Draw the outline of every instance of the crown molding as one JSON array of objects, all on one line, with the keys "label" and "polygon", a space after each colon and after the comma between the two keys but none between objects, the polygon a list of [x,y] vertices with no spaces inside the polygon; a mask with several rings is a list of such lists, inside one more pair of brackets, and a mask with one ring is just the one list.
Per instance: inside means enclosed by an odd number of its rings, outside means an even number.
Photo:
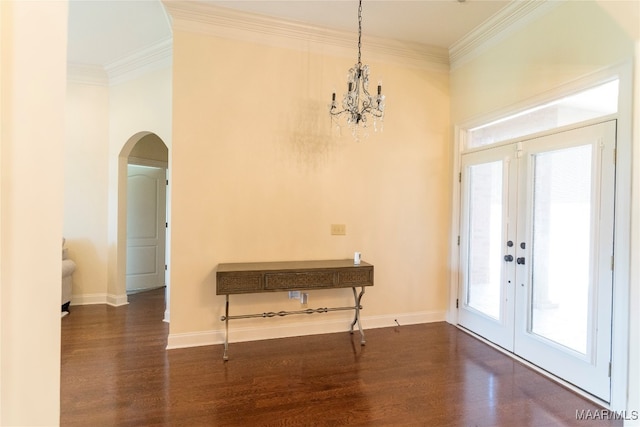
[{"label": "crown molding", "polygon": [[450,66],[452,70],[477,57],[490,48],[536,19],[546,14],[563,1],[557,0],[522,0],[512,2],[493,16],[452,45],[449,49],[449,56]]},{"label": "crown molding", "polygon": [[[252,43],[259,43],[278,47],[310,50],[318,52],[353,57],[356,47],[355,42],[357,35],[351,32],[333,30],[246,12],[242,12],[202,2],[174,0],[162,0],[165,7],[171,16],[174,30],[200,34]],[[389,60],[420,68],[434,68],[448,70],[449,64],[449,53],[446,49],[415,43],[364,36],[363,42],[366,46],[366,57]]]},{"label": "crown molding", "polygon": [[109,86],[125,82],[138,77],[149,72],[164,68],[172,67],[172,51],[173,43],[172,36],[145,48],[139,50],[104,66],[83,64],[69,63],[67,67],[67,77],[69,82],[79,84],[103,86]]},{"label": "crown molding", "polygon": [[108,64],[104,67],[109,79],[110,85],[118,84],[127,81],[154,70],[170,67],[172,63],[173,39],[171,36],[152,45],[137,51],[132,54]]}]

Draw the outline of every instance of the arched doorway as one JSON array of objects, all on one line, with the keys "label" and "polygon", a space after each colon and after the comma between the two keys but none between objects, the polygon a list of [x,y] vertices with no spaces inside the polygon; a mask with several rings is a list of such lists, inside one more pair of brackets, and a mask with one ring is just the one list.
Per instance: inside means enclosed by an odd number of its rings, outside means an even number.
[{"label": "arched doorway", "polygon": [[166,298],[165,321],[169,321],[169,284],[167,250],[169,240],[167,230],[168,222],[168,184],[169,150],[163,140],[156,133],[140,132],[130,138],[120,152],[118,172],[118,197],[120,209],[118,211],[118,239],[117,243],[119,287],[127,294],[154,289],[166,285]]},{"label": "arched doorway", "polygon": [[127,173],[127,249],[126,272],[126,290],[128,294],[156,289],[165,286],[166,204],[166,189],[168,161],[168,149],[157,135],[149,134],[140,139],[133,148],[128,158]]}]

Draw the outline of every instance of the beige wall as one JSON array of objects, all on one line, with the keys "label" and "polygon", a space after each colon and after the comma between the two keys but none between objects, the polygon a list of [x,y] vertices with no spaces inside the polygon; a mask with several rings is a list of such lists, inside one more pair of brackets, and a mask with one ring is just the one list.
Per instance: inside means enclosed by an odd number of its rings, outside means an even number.
[{"label": "beige wall", "polygon": [[67,89],[67,131],[65,149],[64,232],[67,242],[69,257],[76,262],[76,270],[73,275],[73,304],[104,299],[107,283],[107,224],[109,95],[108,86],[80,84],[69,82]]},{"label": "beige wall", "polygon": [[[619,2],[613,5],[614,18],[596,2],[562,2],[547,14],[498,43],[476,58],[451,71],[452,122],[460,126],[469,121],[476,121],[479,116],[507,110],[515,105],[520,105],[583,77],[611,67],[633,63],[634,53],[633,33],[637,38],[637,30],[629,32],[629,22],[640,23],[637,2]],[[631,183],[631,170],[640,167],[637,160],[631,163],[628,155],[638,147],[637,129],[632,141],[630,119],[623,110],[619,128],[618,153],[625,153],[618,162],[619,182],[617,221],[618,219],[616,242],[628,240],[629,223],[637,225],[638,200],[636,190],[635,199],[629,199]],[[625,381],[616,372],[626,372],[626,356],[620,345],[614,348],[613,367],[615,409],[638,410],[638,359],[637,323],[632,316],[629,360],[631,367],[628,378],[628,391],[619,385]],[[616,280],[627,280],[629,264],[637,259],[637,230],[636,235],[635,251],[628,256],[628,247],[621,253],[616,253]],[[628,283],[631,295],[638,295],[638,273],[632,271]],[[618,295],[615,300],[619,307],[628,301],[628,295]],[[627,340],[614,325],[614,339]],[[639,97],[635,94],[635,114],[637,123]],[[616,310],[616,318],[625,310]],[[632,212],[636,219],[629,219]],[[626,392],[632,397],[627,401]]]},{"label": "beige wall", "polygon": [[13,426],[57,425],[59,421],[60,353],[60,286],[63,203],[63,158],[65,111],[67,1],[52,2],[42,1],[25,2],[1,1],[0,49],[1,136],[0,140],[1,176],[0,201],[2,269],[0,273],[0,425]]},{"label": "beige wall", "polygon": [[[383,76],[388,109],[383,131],[357,143],[345,129],[341,138],[333,135],[327,109],[332,91],[342,92],[347,70],[355,59],[319,54],[316,49],[298,50],[200,35],[174,29],[174,101],[171,308],[171,339],[177,335],[220,330],[224,299],[215,295],[215,271],[217,264],[227,262],[350,258],[360,250],[365,260],[375,265],[375,287],[367,291],[364,301],[365,327],[391,325],[394,319],[443,319],[446,301],[446,258],[450,192],[448,180],[449,105],[447,72],[413,68],[388,63],[370,63],[374,83]],[[330,331],[329,323],[336,320],[344,331],[352,314],[330,313],[320,318],[294,317],[232,323],[231,330],[246,328],[255,330],[254,339],[274,336],[276,328],[309,322],[323,325],[316,332]],[[243,313],[299,308],[299,302],[288,302],[284,293],[234,297]],[[317,292],[310,295],[309,307],[349,304],[350,290],[338,292]],[[331,223],[346,224],[347,236],[330,236]]]}]

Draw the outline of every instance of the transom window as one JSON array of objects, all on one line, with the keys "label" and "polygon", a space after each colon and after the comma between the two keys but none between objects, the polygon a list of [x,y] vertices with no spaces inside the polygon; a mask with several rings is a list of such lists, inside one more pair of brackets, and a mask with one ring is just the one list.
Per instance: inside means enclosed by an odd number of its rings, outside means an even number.
[{"label": "transom window", "polygon": [[580,92],[500,119],[471,129],[467,133],[466,149],[472,149],[531,134],[614,114],[618,111],[618,97],[619,79],[616,79]]}]

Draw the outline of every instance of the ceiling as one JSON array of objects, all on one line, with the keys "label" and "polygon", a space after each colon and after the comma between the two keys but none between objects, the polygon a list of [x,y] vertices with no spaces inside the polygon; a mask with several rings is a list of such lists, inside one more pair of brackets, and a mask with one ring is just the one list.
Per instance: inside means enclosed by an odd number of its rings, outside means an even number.
[{"label": "ceiling", "polygon": [[69,5],[68,32],[68,62],[75,64],[105,66],[171,37],[170,21],[160,1],[156,0],[133,1],[103,0],[70,0]]},{"label": "ceiling", "polygon": [[[160,0],[69,0],[69,25],[68,58],[69,63],[104,67],[163,41],[171,39],[171,19]],[[446,49],[507,5],[510,0],[371,0],[363,3],[363,35],[420,43]],[[201,0],[200,3],[283,19],[323,28],[357,32],[357,20],[358,2],[354,0],[261,0],[257,1],[243,0],[227,1]]]}]

